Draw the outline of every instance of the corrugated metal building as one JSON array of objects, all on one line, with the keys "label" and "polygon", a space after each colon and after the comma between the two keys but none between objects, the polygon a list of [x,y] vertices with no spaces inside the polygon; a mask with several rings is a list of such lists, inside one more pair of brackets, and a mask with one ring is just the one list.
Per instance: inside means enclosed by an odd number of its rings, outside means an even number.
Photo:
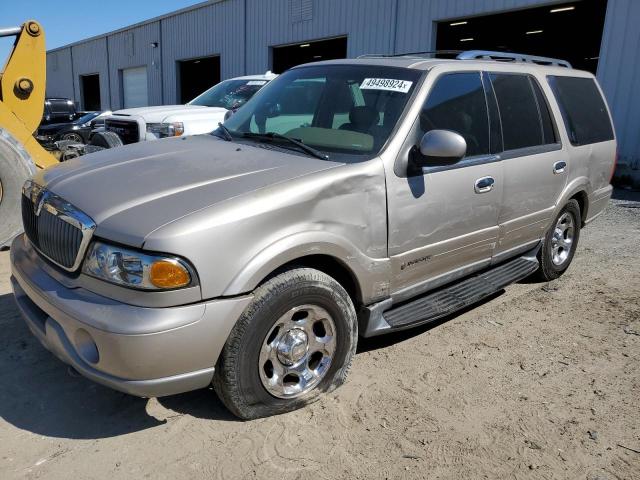
[{"label": "corrugated metal building", "polygon": [[[439,46],[438,28],[442,25],[471,23],[482,16],[542,7],[579,8],[595,0],[558,1],[540,0],[212,0],[110,33],[49,51],[47,57],[47,92],[49,96],[62,96],[74,99],[82,109],[89,106],[82,92],[94,88],[97,92],[98,104],[103,109],[115,109],[127,106],[124,96],[130,77],[145,84],[141,93],[148,105],[180,103],[180,65],[187,61],[198,63],[200,58],[216,56],[219,66],[219,80],[246,74],[260,73],[273,68],[278,53],[278,62],[294,52],[279,47],[288,45],[309,46],[308,42],[335,38],[344,40],[348,58],[368,53],[388,54],[432,50]],[[637,60],[640,49],[640,0],[599,0],[606,9],[599,54],[593,57],[597,62],[597,75],[611,106],[619,140],[620,161],[635,169],[640,168],[640,64]],[[573,36],[580,25],[568,25],[564,35]]]}]

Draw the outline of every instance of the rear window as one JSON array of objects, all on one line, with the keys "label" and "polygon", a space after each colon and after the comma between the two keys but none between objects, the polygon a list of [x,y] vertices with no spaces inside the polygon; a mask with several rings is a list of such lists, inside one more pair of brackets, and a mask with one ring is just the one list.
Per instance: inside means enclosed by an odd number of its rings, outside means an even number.
[{"label": "rear window", "polygon": [[549,82],[560,107],[569,138],[572,144],[578,146],[613,140],[614,136],[612,127],[605,103],[593,79],[561,76],[549,76]]},{"label": "rear window", "polygon": [[49,111],[54,114],[59,113],[75,113],[75,106],[71,100],[67,99],[47,99],[46,102],[49,108]]}]

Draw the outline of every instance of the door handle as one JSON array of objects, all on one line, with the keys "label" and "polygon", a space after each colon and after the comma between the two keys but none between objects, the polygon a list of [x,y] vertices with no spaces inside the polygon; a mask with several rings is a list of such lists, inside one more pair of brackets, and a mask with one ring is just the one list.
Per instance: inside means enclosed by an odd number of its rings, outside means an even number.
[{"label": "door handle", "polygon": [[556,174],[563,174],[567,165],[565,161],[559,161],[554,163],[553,168],[553,173]]},{"label": "door handle", "polygon": [[479,194],[486,193],[492,190],[495,182],[494,177],[488,176],[476,180],[474,187],[475,193]]}]

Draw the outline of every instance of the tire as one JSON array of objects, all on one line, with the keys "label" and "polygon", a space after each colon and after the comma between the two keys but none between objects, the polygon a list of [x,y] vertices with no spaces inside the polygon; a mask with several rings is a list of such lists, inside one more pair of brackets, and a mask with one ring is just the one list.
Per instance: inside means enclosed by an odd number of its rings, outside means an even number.
[{"label": "tire", "polygon": [[[562,209],[554,220],[543,241],[543,244],[538,256],[540,263],[540,268],[535,274],[538,280],[545,281],[549,281],[554,280],[561,276],[568,268],[572,260],[576,250],[580,234],[581,218],[581,212],[577,200],[571,199]],[[570,226],[566,225],[568,221],[572,224]],[[571,244],[566,244],[569,238]]]},{"label": "tire", "polygon": [[123,145],[123,143],[119,136],[115,132],[107,131],[103,131],[101,132],[97,132],[92,136],[90,141],[90,145],[99,146],[105,148],[113,148],[118,147]]},{"label": "tire", "polygon": [[[320,271],[308,268],[295,268],[273,277],[254,291],[254,297],[235,325],[218,360],[213,381],[214,390],[230,412],[243,419],[252,419],[284,413],[300,408],[316,400],[321,393],[331,391],[345,382],[357,344],[358,326],[354,305],[344,288],[334,279]],[[303,388],[303,378],[291,373],[294,369],[318,373],[311,376],[312,380]],[[307,338],[308,342],[300,341],[300,336]],[[300,330],[312,333],[301,335]],[[316,351],[317,347],[326,351]],[[332,354],[326,353],[333,348]]]},{"label": "tire", "polygon": [[21,211],[21,192],[25,181],[35,172],[36,168],[27,153],[17,141],[5,131],[0,128],[0,248],[10,244],[14,237],[23,231]]},{"label": "tire", "polygon": [[84,144],[86,142],[85,141],[81,135],[77,133],[69,132],[61,136],[61,140],[65,140],[74,142],[75,143],[80,143]]}]

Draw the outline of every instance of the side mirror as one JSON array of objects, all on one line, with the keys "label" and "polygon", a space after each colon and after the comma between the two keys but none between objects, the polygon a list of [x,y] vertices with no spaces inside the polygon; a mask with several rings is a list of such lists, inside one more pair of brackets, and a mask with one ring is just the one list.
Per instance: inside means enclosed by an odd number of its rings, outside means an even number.
[{"label": "side mirror", "polygon": [[426,132],[420,141],[419,148],[422,158],[415,158],[418,167],[424,166],[445,165],[457,162],[466,155],[467,145],[465,139],[458,133],[448,130],[437,129]]}]

